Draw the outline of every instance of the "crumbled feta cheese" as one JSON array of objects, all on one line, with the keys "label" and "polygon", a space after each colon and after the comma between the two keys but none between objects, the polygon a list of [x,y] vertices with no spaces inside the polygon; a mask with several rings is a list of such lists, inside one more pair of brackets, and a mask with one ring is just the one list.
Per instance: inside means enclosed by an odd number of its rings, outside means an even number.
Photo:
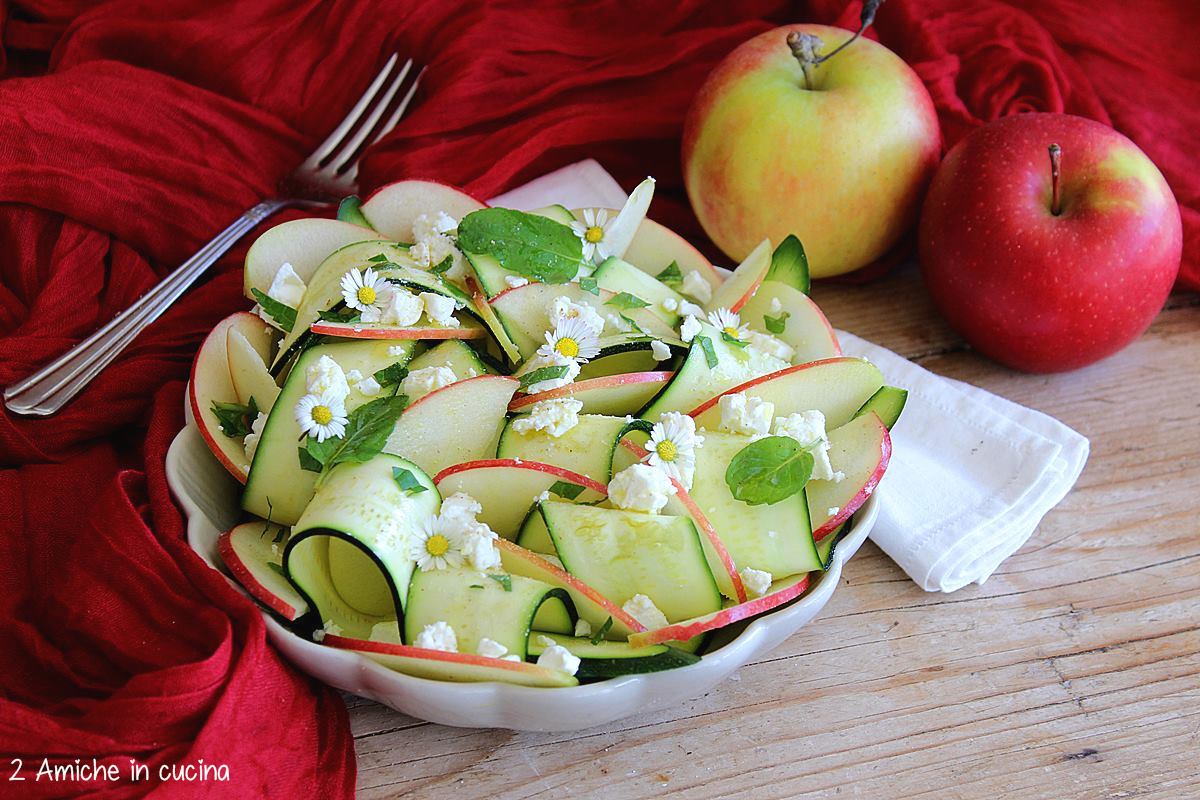
[{"label": "crumbled feta cheese", "polygon": [[675,312],[678,308],[678,301],[672,297],[666,297],[661,302],[661,307],[668,312]]},{"label": "crumbled feta cheese", "polygon": [[336,401],[344,401],[349,394],[350,390],[345,373],[337,362],[327,355],[322,355],[315,364],[309,366],[305,375],[308,394],[317,395]]},{"label": "crumbled feta cheese", "polygon": [[333,619],[323,620],[323,628],[314,632],[314,640],[321,643],[327,635],[338,636],[342,636],[343,630]]},{"label": "crumbled feta cheese", "polygon": [[551,497],[549,490],[544,490],[534,497],[534,503],[543,503],[549,501]]},{"label": "crumbled feta cheese", "polygon": [[773,434],[783,436],[789,436],[799,442],[812,453],[814,460],[812,480],[831,480],[838,483],[845,478],[844,472],[834,471],[829,459],[830,443],[825,430],[825,417],[820,410],[809,410],[779,418],[774,421]]},{"label": "crumbled feta cheese", "polygon": [[407,355],[407,348],[403,345],[390,345],[387,349],[388,356],[401,357]]},{"label": "crumbled feta cheese", "polygon": [[681,339],[686,343],[691,342],[701,330],[701,324],[697,316],[687,315],[680,327]]},{"label": "crumbled feta cheese", "polygon": [[576,360],[562,356],[556,352],[550,356],[538,355],[530,359],[517,375],[527,374],[544,367],[563,366],[567,368],[562,376],[533,383],[526,387],[524,391],[528,394],[534,394],[568,385],[577,377],[580,371],[580,365]]},{"label": "crumbled feta cheese", "polygon": [[619,314],[610,312],[605,317],[609,325],[618,331],[623,332],[628,332],[632,330],[630,323]]},{"label": "crumbled feta cheese", "polygon": [[414,241],[422,241],[430,238],[438,234],[445,234],[456,230],[458,224],[456,220],[441,210],[437,215],[421,214],[413,221],[413,233]]},{"label": "crumbled feta cheese", "polygon": [[505,281],[510,288],[518,288],[526,285],[530,282],[527,278],[517,275],[505,275]]},{"label": "crumbled feta cheese", "polygon": [[481,571],[501,567],[501,559],[499,550],[495,543],[496,535],[488,526],[482,523],[472,523],[473,531],[461,538],[461,548],[465,557],[474,569]]},{"label": "crumbled feta cheese", "polygon": [[769,530],[767,533],[768,538],[772,539],[777,537],[777,532],[773,530]]},{"label": "crumbled feta cheese", "polygon": [[773,580],[771,573],[747,567],[741,570],[739,574],[748,593],[755,597],[760,597],[768,592]]},{"label": "crumbled feta cheese", "polygon": [[439,511],[439,516],[443,521],[452,520],[459,524],[474,523],[478,514],[482,512],[482,505],[470,495],[464,492],[457,492],[443,499]]},{"label": "crumbled feta cheese", "polygon": [[585,619],[579,618],[576,623],[574,631],[574,635],[580,638],[589,637],[592,635],[593,631],[591,624]]},{"label": "crumbled feta cheese", "polygon": [[636,594],[623,604],[622,609],[649,630],[653,630],[667,626],[669,622],[663,613],[648,596],[641,594]]},{"label": "crumbled feta cheese", "polygon": [[827,510],[827,515],[832,518],[836,516],[841,511],[841,507],[829,507]]},{"label": "crumbled feta cheese", "polygon": [[671,351],[668,345],[661,341],[656,339],[651,342],[651,351],[653,358],[657,361],[663,361],[671,358]]},{"label": "crumbled feta cheese", "polygon": [[344,373],[348,382],[354,382],[361,381],[364,377],[361,371],[357,369],[352,369]]},{"label": "crumbled feta cheese", "polygon": [[535,663],[539,666],[559,670],[574,676],[580,667],[581,660],[564,647],[555,643],[547,637],[540,637],[540,642],[545,648]]},{"label": "crumbled feta cheese", "polygon": [[444,621],[438,621],[425,626],[417,636],[414,643],[414,647],[450,652],[458,652],[456,635],[452,627]]},{"label": "crumbled feta cheese", "polygon": [[504,645],[488,637],[482,637],[478,643],[476,651],[478,655],[490,658],[502,658],[508,654],[508,648]]},{"label": "crumbled feta cheese", "polygon": [[795,349],[791,346],[774,336],[756,331],[751,330],[748,337],[749,346],[761,352],[775,357],[785,361],[790,361],[795,354]]},{"label": "crumbled feta cheese", "polygon": [[773,315],[778,315],[783,309],[780,301],[778,297],[772,297],[769,306],[769,313]]},{"label": "crumbled feta cheese", "polygon": [[577,318],[597,335],[602,333],[605,323],[604,319],[589,303],[578,304],[563,296],[558,296],[552,302],[549,309],[549,326],[551,330],[564,321]]},{"label": "crumbled feta cheese", "polygon": [[263,428],[267,420],[267,414],[260,411],[251,425],[251,432],[244,437],[243,442],[247,459],[253,461]]},{"label": "crumbled feta cheese", "polygon": [[646,464],[636,463],[619,472],[611,479],[608,489],[610,499],[618,508],[651,513],[658,513],[667,503],[670,496],[675,494],[676,489],[666,472]]},{"label": "crumbled feta cheese", "polygon": [[424,304],[421,298],[404,288],[397,286],[389,291],[379,315],[379,322],[384,324],[400,326],[410,326],[417,323],[424,311]]},{"label": "crumbled feta cheese", "polygon": [[379,394],[383,388],[374,376],[370,376],[355,383],[355,389],[365,396],[371,397]]},{"label": "crumbled feta cheese", "polygon": [[684,316],[694,316],[698,318],[706,317],[703,308],[685,299],[680,301],[678,309],[679,313]]},{"label": "crumbled feta cheese", "polygon": [[458,327],[460,322],[452,315],[456,308],[456,304],[454,299],[437,293],[423,292],[417,296],[424,304],[424,311],[430,321],[437,325],[444,327]]},{"label": "crumbled feta cheese", "polygon": [[721,430],[750,436],[756,439],[767,436],[770,429],[775,404],[757,397],[749,397],[743,392],[722,395],[718,401],[721,419],[719,426]]},{"label": "crumbled feta cheese", "polygon": [[528,415],[513,419],[512,428],[515,432],[525,435],[540,431],[556,439],[574,428],[579,422],[579,413],[583,406],[583,402],[572,397],[566,397],[540,401],[533,404]]},{"label": "crumbled feta cheese", "polygon": [[444,366],[431,366],[411,371],[401,382],[401,391],[408,396],[410,404],[433,391],[454,383],[457,379],[452,369]]},{"label": "crumbled feta cheese", "polygon": [[274,276],[270,285],[266,292],[267,296],[283,304],[296,309],[301,303],[307,287],[305,283],[294,270],[293,266],[288,262],[284,262],[279,268]]},{"label": "crumbled feta cheese", "polygon": [[703,278],[699,272],[694,270],[689,272],[684,276],[681,287],[683,293],[689,295],[703,304],[709,303],[712,298],[712,286]]}]

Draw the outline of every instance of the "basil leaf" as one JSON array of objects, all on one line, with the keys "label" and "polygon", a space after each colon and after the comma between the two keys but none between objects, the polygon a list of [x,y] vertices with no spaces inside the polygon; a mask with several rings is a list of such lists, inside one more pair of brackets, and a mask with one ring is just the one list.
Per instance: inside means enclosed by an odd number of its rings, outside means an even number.
[{"label": "basil leaf", "polygon": [[281,543],[288,538],[288,529],[279,524],[277,533],[273,539],[273,543],[277,544]]},{"label": "basil leaf", "polygon": [[745,349],[749,343],[742,340],[737,337],[730,334],[726,331],[721,331],[721,337],[724,342],[740,349]]},{"label": "basil leaf", "polygon": [[320,442],[310,436],[307,442],[307,452],[321,464],[326,472],[342,462],[366,462],[381,452],[397,420],[407,404],[407,397],[403,395],[378,398],[357,408],[349,414],[344,437],[333,438]]},{"label": "basil leaf", "polygon": [[780,334],[784,333],[787,321],[791,314],[786,311],[781,311],[779,317],[771,317],[764,314],[764,324],[768,332],[774,334]]},{"label": "basil leaf", "polygon": [[774,280],[791,286],[808,295],[811,283],[808,260],[801,242],[795,235],[789,234],[778,246],[773,253],[770,266],[764,280]]},{"label": "basil leaf", "polygon": [[237,403],[213,401],[211,408],[212,413],[217,417],[221,431],[229,438],[243,438],[252,432],[252,423],[257,418],[258,410],[255,400],[252,396],[248,404],[242,405]]},{"label": "basil leaf", "polygon": [[559,365],[539,368],[520,376],[519,381],[520,389],[524,390],[533,385],[546,381],[562,378],[567,372],[569,368],[568,365]]},{"label": "basil leaf", "polygon": [[579,279],[579,285],[582,290],[590,293],[598,297],[600,293],[597,280],[591,276],[584,276]]},{"label": "basil leaf", "polygon": [[733,496],[750,505],[775,504],[803,490],[811,475],[814,462],[813,456],[798,441],[786,436],[769,436],[750,443],[735,455],[726,471],[725,480]]},{"label": "basil leaf", "polygon": [[322,463],[308,451],[305,446],[299,446],[298,451],[299,464],[302,470],[320,473],[323,468]]},{"label": "basil leaf", "polygon": [[400,384],[408,374],[408,370],[405,364],[398,362],[373,373],[374,379],[379,383],[381,387],[392,385]]},{"label": "basil leaf", "polygon": [[485,587],[481,584],[472,584],[467,588],[474,589],[482,589]]},{"label": "basil leaf", "polygon": [[677,261],[672,261],[670,265],[663,269],[656,277],[659,281],[672,288],[677,288],[681,286],[683,281],[683,276]]},{"label": "basil leaf", "polygon": [[357,195],[350,195],[341,200],[338,207],[336,218],[341,221],[350,223],[368,228],[372,227],[361,211],[362,201]]},{"label": "basil leaf", "polygon": [[389,262],[389,255],[382,253],[374,255],[368,258],[367,261],[371,262],[380,263],[385,263]]},{"label": "basil leaf", "polygon": [[579,496],[584,490],[583,486],[569,482],[560,480],[552,484],[548,491],[553,494],[568,500],[573,500]]},{"label": "basil leaf", "polygon": [[503,587],[505,592],[512,592],[512,583],[511,576],[507,574],[488,574],[487,577],[497,582]]},{"label": "basil leaf", "polygon": [[700,346],[704,353],[707,365],[711,369],[716,367],[719,363],[718,358],[710,338],[706,336],[697,336],[694,341]]},{"label": "basil leaf", "polygon": [[296,321],[296,310],[270,297],[255,287],[250,290],[260,306],[271,318],[275,320],[284,331],[291,333]]},{"label": "basil leaf", "polygon": [[282,565],[278,563],[269,560],[266,564],[268,568],[282,577],[286,578],[286,574]]},{"label": "basil leaf", "polygon": [[622,291],[606,301],[604,305],[610,305],[622,309],[644,308],[649,306],[649,303],[630,293]]},{"label": "basil leaf", "polygon": [[549,218],[505,208],[485,208],[467,215],[460,222],[458,228],[458,246],[467,252],[492,255],[503,268],[535,280],[555,284],[567,283],[577,275],[582,261],[582,243],[571,228]]},{"label": "basil leaf", "polygon": [[618,315],[630,328],[631,332],[638,335],[648,337],[650,336],[636,321],[622,313]]},{"label": "basil leaf", "polygon": [[393,467],[392,472],[393,478],[401,489],[410,495],[424,492],[428,489],[410,470],[399,467]]},{"label": "basil leaf", "polygon": [[447,256],[439,263],[430,267],[430,272],[437,275],[441,275],[445,273],[453,266],[454,260],[453,254]]},{"label": "basil leaf", "polygon": [[592,645],[598,645],[604,638],[613,625],[613,619],[610,615],[605,622],[601,626],[593,635],[589,640]]}]

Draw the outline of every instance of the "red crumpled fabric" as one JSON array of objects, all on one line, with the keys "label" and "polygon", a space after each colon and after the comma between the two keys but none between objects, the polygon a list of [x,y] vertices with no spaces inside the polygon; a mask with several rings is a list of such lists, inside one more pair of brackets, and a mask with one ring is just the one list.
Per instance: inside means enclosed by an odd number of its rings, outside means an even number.
[{"label": "red crumpled fabric", "polygon": [[[580,157],[596,157],[630,187],[648,173],[659,179],[654,216],[703,242],[681,192],[677,142],[688,101],[713,64],[740,42],[775,24],[804,21],[855,23],[858,3],[705,2],[346,2],[342,0],[128,0],[98,4],[76,0],[0,3],[0,386],[24,376],[111,317],[261,196],[337,122],[390,50],[429,66],[421,98],[395,132],[370,151],[360,174],[363,191],[405,176],[459,183],[483,198]],[[182,423],[182,393],[188,365],[206,330],[224,315],[244,307],[238,273],[245,243],[144,335],[69,408],[51,419],[20,419],[0,411],[0,608],[0,767],[24,758],[26,782],[4,784],[16,795],[126,797],[154,791],[165,796],[339,797],[354,791],[354,754],[344,706],[334,692],[299,674],[268,646],[257,610],[191,553],[163,475],[163,454]],[[1064,111],[1107,121],[1134,139],[1162,168],[1182,205],[1185,236],[1182,286],[1200,288],[1200,175],[1190,162],[1200,118],[1200,60],[1193,57],[1200,5],[1179,2],[1097,3],[1057,0],[1016,5],[992,0],[890,0],[872,33],[907,59],[930,87],[949,145],[983,121],[1026,110]],[[225,764],[230,783],[34,781],[41,758],[121,764]]]}]

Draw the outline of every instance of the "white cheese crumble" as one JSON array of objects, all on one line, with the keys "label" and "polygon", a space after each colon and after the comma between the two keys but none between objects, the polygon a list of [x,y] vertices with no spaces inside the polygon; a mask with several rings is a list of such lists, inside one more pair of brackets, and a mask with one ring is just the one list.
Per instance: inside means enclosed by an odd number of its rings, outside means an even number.
[{"label": "white cheese crumble", "polygon": [[678,310],[681,315],[688,316],[694,316],[698,318],[706,317],[703,308],[685,299],[680,301]]},{"label": "white cheese crumble", "polygon": [[543,367],[566,366],[566,371],[561,377],[549,379],[530,384],[523,390],[528,394],[534,394],[568,385],[579,375],[581,368],[579,362],[574,359],[562,356],[556,352],[550,356],[538,355],[530,359],[517,375],[519,376],[533,372]]},{"label": "white cheese crumble", "polygon": [[452,521],[458,525],[464,525],[468,523],[474,523],[478,514],[482,512],[482,505],[466,492],[457,492],[442,500],[438,516],[445,521]]},{"label": "white cheese crumble", "polygon": [[576,623],[574,631],[574,635],[579,638],[589,637],[592,635],[593,631],[591,624],[585,619],[579,618]]},{"label": "white cheese crumble", "polygon": [[410,404],[430,393],[453,383],[457,380],[455,374],[451,368],[444,366],[430,366],[410,372],[401,382],[401,391],[408,396]]},{"label": "white cheese crumble", "polygon": [[778,297],[772,297],[769,306],[769,313],[773,315],[778,315],[783,310],[782,305]]},{"label": "white cheese crumble", "polygon": [[545,490],[540,493],[534,497],[534,503],[542,503],[546,502],[550,499],[551,495],[549,490]]},{"label": "white cheese crumble", "polygon": [[558,438],[575,427],[579,421],[579,413],[583,406],[583,402],[572,397],[567,397],[539,401],[533,404],[528,415],[513,419],[512,428],[515,432],[525,435],[540,431],[554,438]]},{"label": "white cheese crumble", "polygon": [[512,288],[518,288],[526,285],[530,282],[527,278],[517,275],[505,275],[505,281],[508,286]]},{"label": "white cheese crumble", "polygon": [[396,286],[388,293],[380,312],[378,322],[385,324],[405,327],[415,325],[424,312],[424,303],[421,298],[404,288]]},{"label": "white cheese crumble", "polygon": [[769,591],[773,578],[770,572],[768,572],[747,567],[739,571],[739,574],[745,587],[750,594],[755,597],[761,597]]},{"label": "white cheese crumble", "polygon": [[836,516],[841,511],[841,507],[829,507],[827,510],[827,515],[832,518]]},{"label": "white cheese crumble", "polygon": [[374,376],[370,376],[355,383],[355,389],[365,396],[371,397],[379,394],[383,388]]},{"label": "white cheese crumble", "polygon": [[825,430],[825,417],[820,410],[809,410],[779,418],[774,421],[773,434],[783,436],[789,436],[799,442],[812,453],[814,460],[812,480],[831,480],[838,483],[846,477],[842,471],[834,471],[829,459],[830,443]]},{"label": "white cheese crumble", "polygon": [[315,364],[309,366],[305,374],[307,393],[313,395],[317,395],[329,400],[344,402],[350,391],[346,376],[340,365],[327,355],[322,355]]},{"label": "white cheese crumble", "polygon": [[568,320],[577,319],[585,325],[597,335],[601,335],[606,321],[591,305],[575,303],[566,297],[558,296],[551,302],[548,312],[550,330]]},{"label": "white cheese crumble", "polygon": [[657,514],[667,503],[670,496],[675,494],[676,489],[666,472],[646,464],[637,463],[630,466],[613,476],[608,486],[609,498],[616,507],[623,509]]},{"label": "white cheese crumble", "polygon": [[768,435],[774,411],[774,404],[757,397],[749,397],[743,392],[722,395],[718,401],[721,418],[719,428],[725,431],[750,436],[757,439]]},{"label": "white cheese crumble", "polygon": [[458,540],[463,554],[472,567],[480,571],[484,571],[501,566],[500,552],[496,544],[497,535],[486,523],[478,521],[476,517],[482,510],[481,504],[467,493],[456,492],[443,500],[438,515],[439,531]]},{"label": "white cheese crumble", "polygon": [[669,622],[663,613],[648,596],[641,594],[636,594],[623,604],[622,609],[650,631],[667,626]]},{"label": "white cheese crumble", "polygon": [[267,414],[260,411],[251,425],[251,432],[244,437],[243,441],[246,457],[252,462],[260,439],[263,428],[267,420]]},{"label": "white cheese crumble", "polygon": [[681,339],[686,343],[690,343],[701,330],[701,324],[697,316],[687,315],[680,327]]},{"label": "white cheese crumble", "polygon": [[445,234],[456,230],[458,224],[456,220],[443,211],[439,211],[436,215],[420,214],[413,222],[413,231],[414,241],[420,241],[428,239],[438,234]]},{"label": "white cheese crumble", "polygon": [[663,361],[671,358],[671,351],[668,345],[661,341],[656,339],[651,342],[651,351],[653,358],[657,361]]},{"label": "white cheese crumble", "polygon": [[547,637],[541,636],[538,641],[545,648],[537,660],[537,665],[543,667],[562,671],[575,676],[582,661],[563,647]]},{"label": "white cheese crumble", "polygon": [[444,327],[458,327],[460,323],[453,315],[456,308],[456,303],[454,299],[440,294],[428,292],[422,292],[418,296],[423,303],[425,314],[432,323]]},{"label": "white cheese crumble", "polygon": [[661,307],[669,313],[674,312],[678,309],[678,301],[672,297],[666,297],[661,302]]},{"label": "white cheese crumble", "polygon": [[407,355],[407,347],[404,345],[390,345],[387,349],[388,356],[401,357]]},{"label": "white cheese crumble", "polygon": [[483,571],[500,567],[501,559],[499,550],[495,543],[497,536],[488,526],[482,523],[475,523],[475,529],[470,533],[462,537],[462,550],[466,559],[476,570]]},{"label": "white cheese crumble", "polygon": [[327,635],[337,636],[341,636],[343,632],[342,628],[334,621],[330,619],[323,621],[323,628],[314,632],[314,640],[321,643]]},{"label": "white cheese crumble", "polygon": [[413,643],[415,647],[454,653],[458,652],[458,648],[456,635],[452,627],[444,621],[437,621],[431,624],[426,625],[418,635]]},{"label": "white cheese crumble", "polygon": [[689,295],[697,300],[701,303],[706,304],[710,302],[712,298],[712,286],[701,276],[699,272],[694,270],[689,272],[684,276],[681,287],[681,291],[685,294]]},{"label": "white cheese crumble", "polygon": [[500,659],[508,654],[508,648],[504,645],[488,637],[482,637],[477,646],[476,653],[484,657]]},{"label": "white cheese crumble", "polygon": [[361,371],[357,369],[352,369],[344,373],[348,382],[354,382],[361,381],[364,377]]},{"label": "white cheese crumble", "polygon": [[267,296],[293,308],[299,307],[307,288],[305,282],[298,276],[290,262],[284,262],[279,268],[274,276],[270,285],[266,292]]},{"label": "white cheese crumble", "polygon": [[791,346],[774,336],[756,331],[751,330],[748,337],[749,346],[761,352],[789,362],[795,354],[795,349]]}]

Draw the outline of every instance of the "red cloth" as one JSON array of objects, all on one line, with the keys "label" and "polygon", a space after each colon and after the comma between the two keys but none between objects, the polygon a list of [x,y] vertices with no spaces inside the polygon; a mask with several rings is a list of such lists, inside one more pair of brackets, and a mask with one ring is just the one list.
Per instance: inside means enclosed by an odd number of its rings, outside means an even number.
[{"label": "red cloth", "polygon": [[[629,187],[647,173],[660,179],[655,216],[699,238],[681,193],[677,138],[689,99],[715,61],[748,37],[783,21],[852,22],[858,13],[835,0],[814,0],[806,12],[781,2],[611,2],[346,2],[342,0],[127,0],[96,5],[82,0],[0,3],[0,386],[23,376],[110,317],[257,199],[336,122],[390,49],[429,65],[423,98],[398,129],[369,155],[361,173],[364,191],[400,177],[426,176],[461,184],[483,197],[579,157],[596,156]],[[240,298],[239,251],[150,330],[69,409],[50,420],[0,419],[0,633],[0,755],[26,758],[26,772],[42,758],[229,765],[231,784],[164,784],[164,795],[335,797],[352,793],[355,761],[344,710],[335,694],[296,673],[267,644],[257,611],[185,548],[181,518],[164,485],[162,455],[181,422],[182,380],[203,332],[245,302]],[[1188,147],[1200,125],[1200,61],[1193,56],[1200,9],[1195,3],[1044,0],[1019,11],[997,0],[892,0],[880,12],[877,35],[912,63],[930,87],[950,143],[981,121],[1027,109],[1066,111],[1112,122],[1158,161],[1185,210],[1185,286],[1200,287],[1200,175],[1190,168]],[[154,786],[30,782],[6,787],[39,796],[131,796]]]}]

